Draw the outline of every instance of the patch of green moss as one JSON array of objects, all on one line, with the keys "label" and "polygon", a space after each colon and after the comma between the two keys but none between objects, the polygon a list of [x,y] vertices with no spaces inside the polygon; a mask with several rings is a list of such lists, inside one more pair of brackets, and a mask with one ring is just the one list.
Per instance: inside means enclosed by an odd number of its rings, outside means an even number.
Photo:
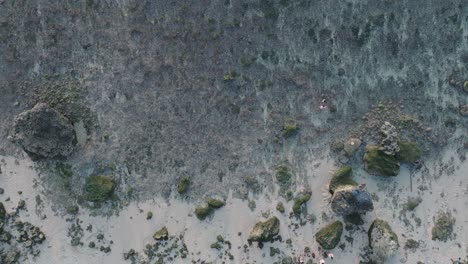
[{"label": "patch of green moss", "polygon": [[282,202],[278,202],[276,206],[276,210],[280,212],[280,213],[284,213],[285,211],[285,210],[284,206]]},{"label": "patch of green moss", "polygon": [[112,179],[108,176],[99,175],[97,176],[92,176],[87,178],[85,186],[85,197],[88,201],[97,202],[103,202],[110,198],[114,190],[115,185]]},{"label": "patch of green moss", "polygon": [[177,186],[178,192],[180,194],[186,193],[190,184],[190,182],[189,178],[185,177],[183,177],[183,178],[179,180],[179,182]]},{"label": "patch of green moss", "polygon": [[214,198],[209,198],[207,201],[208,205],[213,208],[220,208],[224,206],[226,204],[222,201]]},{"label": "patch of green moss", "polygon": [[452,236],[453,231],[453,227],[456,221],[449,212],[439,212],[433,228],[432,229],[432,240],[437,240],[445,242]]},{"label": "patch of green moss", "polygon": [[295,124],[285,124],[282,129],[283,133],[283,137],[286,138],[287,138],[294,135],[299,131],[299,127]]},{"label": "patch of green moss", "polygon": [[213,210],[210,206],[206,205],[207,206],[200,206],[195,209],[195,213],[196,217],[200,220],[203,220],[210,215],[213,211]]},{"label": "patch of green moss", "polygon": [[307,193],[301,194],[297,196],[294,200],[294,203],[292,208],[294,213],[294,214],[298,215],[301,213],[301,209],[302,205],[309,201],[311,197],[311,193],[309,192]]},{"label": "patch of green moss", "polygon": [[397,157],[399,161],[407,163],[413,163],[420,159],[421,154],[419,146],[416,143],[404,141],[399,141],[401,142],[398,142],[400,150],[397,154]]},{"label": "patch of green moss", "polygon": [[398,162],[394,156],[386,154],[382,151],[377,148],[379,147],[370,147],[364,155],[365,169],[369,174],[384,176],[395,176],[399,174],[400,167]]},{"label": "patch of green moss", "polygon": [[315,235],[316,240],[324,249],[329,250],[333,249],[337,246],[340,241],[343,230],[343,225],[340,221],[336,221],[334,222],[329,224],[317,232]]},{"label": "patch of green moss", "polygon": [[358,183],[351,179],[352,173],[352,168],[349,166],[344,166],[337,170],[334,174],[330,182],[329,187],[329,191],[332,195],[336,189],[340,186],[350,185],[355,186],[359,185],[358,184]]},{"label": "patch of green moss", "polygon": [[226,73],[223,77],[223,81],[227,82],[233,80],[234,80],[237,75],[237,72],[233,71]]}]

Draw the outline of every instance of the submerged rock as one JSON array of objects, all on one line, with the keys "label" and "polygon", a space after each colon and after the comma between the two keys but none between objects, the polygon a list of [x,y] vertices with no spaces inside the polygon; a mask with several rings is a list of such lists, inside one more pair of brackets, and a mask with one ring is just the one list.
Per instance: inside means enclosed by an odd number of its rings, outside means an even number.
[{"label": "submerged rock", "polygon": [[449,212],[439,212],[439,213],[435,221],[434,227],[433,227],[431,232],[432,234],[432,240],[437,240],[445,242],[452,236],[453,231],[453,227],[456,221]]},{"label": "submerged rock", "polygon": [[351,185],[352,186],[356,186],[359,184],[358,183],[351,179],[352,173],[352,168],[349,166],[344,166],[337,170],[333,175],[329,185],[329,191],[332,195],[338,187],[343,186]]},{"label": "submerged rock", "polygon": [[337,246],[340,241],[343,230],[343,225],[340,221],[336,221],[331,223],[324,227],[315,234],[316,241],[321,245],[323,249],[329,250],[333,249]]},{"label": "submerged rock", "polygon": [[345,153],[349,156],[353,156],[362,143],[363,142],[359,139],[355,138],[349,138],[344,144],[344,149]]},{"label": "submerged rock", "polygon": [[389,155],[385,153],[375,146],[369,146],[364,156],[364,163],[365,161],[364,168],[369,174],[383,176],[397,176],[399,173],[400,166],[395,156],[393,155]]},{"label": "submerged rock", "polygon": [[43,103],[39,103],[31,109],[20,114],[15,119],[13,130],[10,139],[22,146],[26,152],[36,157],[48,158],[63,157],[69,156],[72,152],[74,148],[75,136],[73,127],[69,120],[60,113]]},{"label": "submerged rock", "polygon": [[376,261],[382,262],[390,256],[396,253],[399,248],[398,236],[394,233],[389,224],[385,220],[376,219],[371,225],[368,231],[369,246],[373,249],[373,256]]},{"label": "submerged rock", "polygon": [[331,202],[331,207],[334,212],[339,215],[345,216],[357,213],[360,214],[368,212],[373,210],[373,204],[371,196],[363,186],[349,186],[343,186],[336,189],[332,197]]},{"label": "submerged rock", "polygon": [[248,239],[250,241],[264,242],[268,242],[272,240],[279,233],[280,223],[279,219],[274,216],[264,222],[257,222],[250,232]]},{"label": "submerged rock", "polygon": [[165,240],[167,239],[169,234],[168,235],[168,231],[166,227],[164,227],[162,228],[156,232],[154,233],[153,238],[156,240]]},{"label": "submerged rock", "polygon": [[400,150],[397,154],[397,159],[402,162],[409,163],[414,163],[418,160],[419,160],[421,155],[419,147],[416,143],[404,141],[402,141],[398,142]]},{"label": "submerged rock", "polygon": [[92,176],[87,178],[85,186],[85,196],[88,201],[95,202],[103,202],[110,198],[113,192],[115,186],[113,180],[108,176],[99,175],[97,176]]},{"label": "submerged rock", "polygon": [[380,143],[380,150],[384,153],[388,155],[394,155],[399,151],[398,138],[398,134],[397,130],[393,125],[388,122],[385,122],[380,129],[380,133],[382,137]]}]

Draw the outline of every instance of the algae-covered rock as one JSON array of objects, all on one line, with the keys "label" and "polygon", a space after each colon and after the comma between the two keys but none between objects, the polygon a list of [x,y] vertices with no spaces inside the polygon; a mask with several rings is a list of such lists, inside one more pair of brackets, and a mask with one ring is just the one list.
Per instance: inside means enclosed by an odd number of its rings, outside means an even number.
[{"label": "algae-covered rock", "polygon": [[284,213],[285,211],[285,210],[284,206],[282,202],[278,202],[276,206],[276,210],[280,212],[280,213]]},{"label": "algae-covered rock", "polygon": [[337,187],[341,186],[352,185],[350,186],[355,186],[359,185],[355,181],[351,179],[352,173],[352,168],[349,166],[344,166],[337,170],[333,175],[329,185],[329,191],[332,195],[333,194]]},{"label": "algae-covered rock", "polygon": [[168,235],[168,231],[166,227],[164,227],[154,233],[153,238],[156,240],[165,240],[167,239],[169,234]]},{"label": "algae-covered rock", "polygon": [[445,242],[452,236],[453,231],[453,227],[455,223],[456,220],[452,216],[450,212],[439,212],[439,213],[435,221],[434,227],[432,229],[432,240],[437,240]]},{"label": "algae-covered rock", "polygon": [[283,165],[276,167],[276,178],[281,187],[288,187],[291,185],[291,181],[292,175],[288,167]]},{"label": "algae-covered rock", "polygon": [[70,121],[60,113],[43,103],[39,103],[30,110],[24,112],[18,115],[15,119],[13,130],[10,139],[22,146],[25,151],[35,157],[50,158],[70,156],[74,148],[75,135],[73,127]]},{"label": "algae-covered rock", "polygon": [[97,202],[103,202],[110,198],[113,192],[115,185],[113,181],[109,176],[98,175],[96,176],[92,176],[87,178],[85,186],[85,197],[88,201]]},{"label": "algae-covered rock", "polygon": [[400,151],[397,154],[397,159],[402,162],[409,163],[413,163],[420,159],[421,154],[419,146],[416,143],[404,141],[400,141],[399,144]]},{"label": "algae-covered rock", "polygon": [[373,210],[373,204],[371,196],[363,186],[354,186],[348,185],[346,186],[341,186],[336,189],[332,197],[331,202],[331,208],[336,214],[344,216],[354,214],[356,213],[359,214],[365,213]]},{"label": "algae-covered rock", "polygon": [[321,229],[315,234],[315,238],[318,243],[326,250],[330,250],[336,247],[340,241],[343,230],[343,225],[340,221],[336,221],[329,224]]},{"label": "algae-covered rock", "polygon": [[386,154],[377,147],[375,146],[370,146],[367,150],[364,156],[365,169],[369,174],[383,176],[395,176],[399,174],[400,166],[395,156]]},{"label": "algae-covered rock", "polygon": [[301,213],[301,208],[303,204],[310,200],[312,192],[307,192],[305,193],[300,194],[294,199],[294,203],[292,208],[294,213],[295,214],[297,215]]},{"label": "algae-covered rock", "polygon": [[368,231],[369,246],[372,248],[373,253],[373,257],[377,262],[382,262],[390,256],[396,253],[399,248],[399,244],[398,237],[393,231],[389,224],[385,221],[380,219],[376,219],[371,225]]},{"label": "algae-covered rock", "polygon": [[218,209],[219,208],[223,207],[225,204],[224,202],[218,199],[212,198],[211,198],[207,200],[207,202],[210,207]]},{"label": "algae-covered rock", "polygon": [[262,221],[256,223],[255,225],[250,232],[248,239],[249,241],[266,242],[267,242],[273,239],[279,233],[280,223],[279,219],[274,216],[272,217],[266,221],[262,222]]},{"label": "algae-covered rock", "polygon": [[186,193],[190,184],[190,180],[186,177],[183,177],[179,182],[177,186],[178,190],[178,193],[181,194]]},{"label": "algae-covered rock", "polygon": [[0,202],[0,229],[2,228],[4,224],[6,219],[6,214],[7,216],[5,208],[2,202]]},{"label": "algae-covered rock", "polygon": [[349,156],[353,156],[362,143],[363,142],[359,139],[355,138],[350,138],[343,145],[345,153]]},{"label": "algae-covered rock", "polygon": [[463,88],[465,92],[468,92],[468,81],[465,81],[463,85]]},{"label": "algae-covered rock", "polygon": [[294,135],[299,131],[299,127],[295,124],[285,124],[283,127],[283,137],[286,138],[290,137]]},{"label": "algae-covered rock", "polygon": [[195,209],[195,213],[196,217],[200,220],[203,220],[212,213],[213,210],[212,209],[210,206],[206,205],[207,206],[200,206]]}]

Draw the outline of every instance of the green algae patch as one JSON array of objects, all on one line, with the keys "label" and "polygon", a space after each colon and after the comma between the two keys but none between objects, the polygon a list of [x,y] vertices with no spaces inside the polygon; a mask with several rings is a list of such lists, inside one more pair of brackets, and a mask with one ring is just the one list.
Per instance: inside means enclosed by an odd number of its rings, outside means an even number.
[{"label": "green algae patch", "polygon": [[222,207],[226,204],[222,201],[214,198],[211,198],[207,200],[208,205],[213,208],[217,209]]},{"label": "green algae patch", "polygon": [[395,156],[386,154],[382,151],[377,148],[379,147],[370,147],[364,155],[365,169],[369,174],[383,176],[397,176],[399,173],[400,166]]},{"label": "green algae patch", "polygon": [[397,154],[397,159],[401,162],[409,163],[413,163],[420,159],[421,155],[421,152],[419,147],[416,143],[404,141],[403,141],[398,142],[398,143],[400,150]]},{"label": "green algae patch", "polygon": [[295,124],[285,124],[283,127],[283,137],[286,138],[290,137],[298,133],[299,129],[299,127]]},{"label": "green algae patch", "polygon": [[179,182],[177,186],[177,189],[179,194],[183,194],[186,193],[190,184],[190,180],[186,177],[183,177]]},{"label": "green algae patch", "polygon": [[356,186],[358,185],[358,183],[351,179],[352,173],[352,168],[349,166],[344,166],[337,170],[334,174],[330,182],[329,187],[329,191],[332,195],[338,187],[347,185]]},{"label": "green algae patch", "polygon": [[340,221],[336,221],[332,223],[331,223],[324,227],[315,234],[316,241],[325,249],[328,250],[334,249],[338,244],[340,241],[343,230],[343,225]]},{"label": "green algae patch", "polygon": [[307,192],[309,193],[300,194],[294,199],[294,203],[292,208],[294,213],[294,214],[299,215],[301,212],[301,208],[303,204],[310,200],[311,196],[311,192]]},{"label": "green algae patch", "polygon": [[200,206],[195,209],[195,213],[196,217],[200,220],[203,220],[210,215],[213,211],[211,207],[207,205],[205,206]]},{"label": "green algae patch", "polygon": [[108,176],[99,175],[97,176],[93,176],[89,177],[86,181],[85,188],[85,196],[86,200],[93,202],[103,202],[110,198],[114,190],[115,185],[112,179]]}]

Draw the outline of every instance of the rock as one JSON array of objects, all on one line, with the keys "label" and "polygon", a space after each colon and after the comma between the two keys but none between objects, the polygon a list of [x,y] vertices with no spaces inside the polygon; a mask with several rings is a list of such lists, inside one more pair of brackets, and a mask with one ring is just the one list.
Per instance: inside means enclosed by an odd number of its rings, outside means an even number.
[{"label": "rock", "polygon": [[195,209],[195,214],[196,216],[199,220],[203,220],[212,213],[213,210],[212,209],[210,206],[200,206]]},{"label": "rock", "polygon": [[0,202],[0,229],[4,226],[7,214],[4,206],[2,202]]},{"label": "rock", "polygon": [[154,233],[153,238],[156,240],[167,240],[168,238],[168,231],[166,227],[164,227],[162,228],[156,232]]},{"label": "rock", "polygon": [[419,248],[420,244],[419,242],[413,239],[408,239],[406,242],[404,247],[407,249],[415,249]]},{"label": "rock", "polygon": [[278,236],[280,226],[280,222],[278,218],[274,216],[264,222],[257,222],[253,228],[250,232],[248,239],[248,241],[267,242],[271,241],[277,234]]},{"label": "rock", "polygon": [[95,248],[95,242],[91,241],[88,245],[89,248]]},{"label": "rock", "polygon": [[365,161],[364,168],[369,174],[383,176],[397,176],[399,173],[400,166],[395,156],[386,154],[377,147],[373,146],[369,146],[364,156],[364,163]]},{"label": "rock", "polygon": [[343,230],[343,225],[340,221],[336,221],[329,224],[321,229],[315,234],[315,238],[318,243],[320,244],[323,249],[329,250],[333,249],[337,246],[340,241]]},{"label": "rock", "polygon": [[298,215],[301,213],[301,209],[302,205],[306,203],[311,197],[312,192],[307,192],[300,194],[294,199],[294,203],[292,208],[294,213],[294,214]]},{"label": "rock", "polygon": [[352,186],[356,186],[359,184],[355,182],[355,181],[351,179],[352,173],[352,168],[349,166],[344,166],[337,170],[333,175],[329,185],[329,191],[332,195],[336,189],[337,188],[341,186],[345,186],[348,185]]},{"label": "rock", "polygon": [[179,182],[177,186],[178,190],[178,193],[181,194],[186,193],[190,184],[190,180],[186,177],[183,177]]},{"label": "rock", "polygon": [[114,190],[114,183],[112,179],[108,176],[99,175],[97,176],[91,176],[86,179],[85,190],[85,196],[88,201],[95,202],[103,202],[110,198]]},{"label": "rock", "polygon": [[281,264],[293,264],[295,263],[292,258],[293,257],[288,256],[284,256],[281,261]]},{"label": "rock", "polygon": [[154,214],[150,211],[148,211],[147,214],[146,219],[148,220],[152,219],[153,215]]},{"label": "rock", "polygon": [[276,208],[277,211],[281,213],[284,213],[285,211],[285,210],[284,206],[282,202],[278,202]]},{"label": "rock", "polygon": [[355,138],[349,138],[344,144],[344,149],[345,153],[349,156],[353,156],[362,143],[363,142],[359,139]]},{"label": "rock", "polygon": [[20,209],[25,209],[26,203],[24,200],[20,199],[18,202],[17,209],[22,210]]},{"label": "rock", "polygon": [[397,130],[393,125],[388,122],[385,122],[380,129],[380,133],[382,137],[380,143],[380,150],[382,150],[384,154],[390,155],[394,155],[399,151],[398,138],[398,134]]},{"label": "rock", "polygon": [[452,237],[453,229],[456,220],[452,216],[450,212],[439,212],[439,213],[436,220],[431,232],[432,234],[432,240],[437,240],[445,242],[450,238]]},{"label": "rock", "polygon": [[420,197],[408,197],[408,200],[405,207],[406,207],[407,210],[411,211],[415,209],[422,201],[422,198]]},{"label": "rock", "polygon": [[400,151],[396,154],[397,159],[401,162],[410,163],[414,163],[418,160],[419,160],[421,155],[419,146],[416,143],[404,141],[399,141],[399,145]]},{"label": "rock", "polygon": [[373,249],[373,257],[377,262],[382,263],[390,256],[396,253],[399,248],[398,236],[394,233],[389,224],[385,220],[376,219],[371,225],[368,231],[369,246]]},{"label": "rock", "polygon": [[222,245],[220,243],[216,242],[214,244],[213,242],[210,246],[210,248],[219,250],[222,249]]},{"label": "rock", "polygon": [[468,104],[467,104],[460,106],[459,110],[460,114],[461,115],[465,117],[468,117]]},{"label": "rock", "polygon": [[345,186],[342,186],[335,190],[331,200],[331,207],[334,212],[339,215],[345,216],[357,213],[360,214],[368,212],[373,210],[373,204],[371,196],[363,186],[354,186],[349,185]]},{"label": "rock", "polygon": [[2,263],[7,264],[16,264],[20,256],[20,251],[16,250],[10,250],[12,251],[8,251],[6,254],[2,255],[1,256]]},{"label": "rock", "polygon": [[15,119],[12,135],[10,139],[22,146],[25,151],[35,157],[49,158],[62,157],[66,157],[70,155],[74,148],[75,135],[72,125],[68,119],[55,110],[43,103],[39,103],[30,110],[24,112],[18,115]]},{"label": "rock", "polygon": [[463,90],[466,92],[468,92],[468,80],[464,82],[463,86]]},{"label": "rock", "polygon": [[213,208],[217,209],[222,207],[226,204],[222,201],[214,198],[211,198],[207,200],[208,205]]}]

